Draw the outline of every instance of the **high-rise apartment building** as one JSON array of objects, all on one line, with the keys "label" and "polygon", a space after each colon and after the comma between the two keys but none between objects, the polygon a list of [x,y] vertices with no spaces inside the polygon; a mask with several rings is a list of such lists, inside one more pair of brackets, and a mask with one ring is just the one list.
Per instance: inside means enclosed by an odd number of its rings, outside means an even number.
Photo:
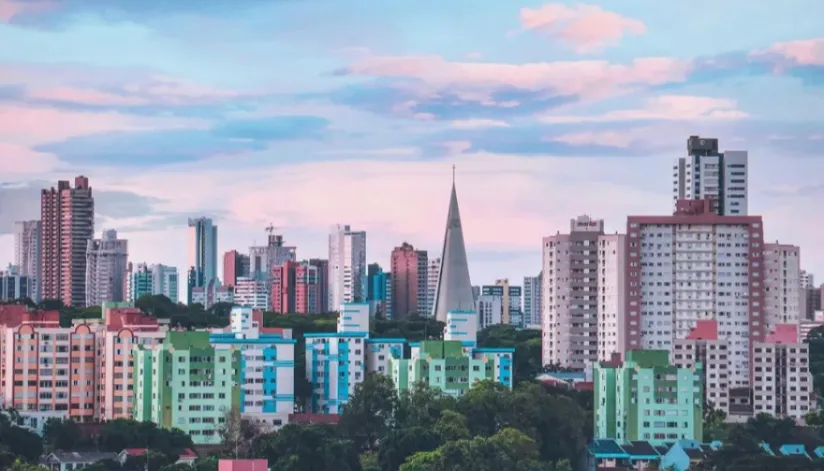
[{"label": "high-rise apartment building", "polygon": [[542,272],[535,276],[528,276],[524,277],[523,288],[523,313],[526,326],[541,326],[542,284]]},{"label": "high-rise apartment building", "polygon": [[674,341],[688,336],[698,320],[717,320],[719,338],[729,340],[731,387],[748,386],[751,372],[750,350],[754,342],[763,341],[767,332],[764,259],[763,224],[760,216],[719,216],[711,211],[711,200],[680,200],[673,216],[629,216],[627,224],[625,349],[672,349]]},{"label": "high-rise apartment building", "polygon": [[671,363],[678,368],[692,369],[700,365],[704,386],[703,390],[704,396],[703,401],[705,405],[724,412],[729,415],[731,407],[729,366],[728,355],[729,341],[718,337],[718,323],[714,320],[699,320],[685,339],[676,339],[673,348],[670,352]]},{"label": "high-rise apartment building", "polygon": [[287,261],[274,269],[272,274],[271,295],[271,310],[277,313],[322,314],[323,292],[322,280],[323,267],[313,264],[309,261],[297,262]]},{"label": "high-rise apartment building", "polygon": [[232,250],[225,253],[223,259],[223,284],[227,286],[235,286],[238,277],[250,276],[250,268],[251,264],[249,255],[241,254],[235,250]]},{"label": "high-rise apartment building", "polygon": [[234,288],[234,296],[233,300],[235,304],[239,306],[250,307],[257,310],[265,310],[269,308],[270,304],[270,290],[267,286],[264,280],[257,279],[250,277],[239,277]]},{"label": "high-rise apartment building", "polygon": [[805,318],[802,309],[802,298],[805,294],[800,285],[800,247],[776,243],[764,245],[764,277],[765,293],[764,306],[768,331],[773,331],[778,324],[797,324]]},{"label": "high-rise apartment building", "polygon": [[81,306],[85,304],[86,251],[88,241],[94,237],[94,200],[88,178],[81,176],[77,176],[73,189],[68,181],[59,181],[57,188],[45,189],[41,192],[41,263],[40,298],[45,299],[58,299],[67,305]]},{"label": "high-rise apartment building", "polygon": [[428,260],[427,273],[427,290],[426,305],[423,314],[426,317],[431,317],[433,313],[434,301],[436,295],[438,284],[438,279],[440,272],[441,262],[441,258],[432,258]]},{"label": "high-rise apartment building", "polygon": [[427,271],[428,256],[426,251],[417,250],[410,244],[405,242],[400,246],[395,248],[391,255],[391,276],[393,299],[392,313],[397,318],[402,318],[407,316],[420,314],[426,303]]},{"label": "high-rise apartment building", "polygon": [[733,151],[719,152],[718,139],[689,136],[687,143],[688,156],[676,159],[673,169],[673,200],[675,205],[680,200],[695,200],[710,199],[710,211],[719,215],[748,215],[748,155],[746,151]]},{"label": "high-rise apartment building", "polygon": [[10,301],[19,300],[28,297],[31,290],[30,285],[34,282],[28,277],[21,274],[21,270],[15,265],[10,265],[6,271],[0,271],[0,301]]},{"label": "high-rise apartment building", "polygon": [[520,286],[510,286],[508,280],[497,280],[495,285],[486,285],[481,287],[481,293],[476,301],[476,309],[478,317],[478,328],[482,329],[493,325],[502,324],[514,325],[518,327],[522,327],[522,318],[520,306],[522,294],[522,290]]},{"label": "high-rise apartment building", "polygon": [[368,264],[367,272],[368,274],[368,291],[367,300],[370,305],[370,316],[374,316],[379,315],[387,319],[393,318],[392,303],[392,277],[390,273],[386,273],[378,263]]},{"label": "high-rise apartment building", "polygon": [[329,274],[328,278],[329,288],[329,306],[337,307],[344,303],[357,302],[366,302],[367,292],[366,231],[352,231],[349,225],[336,225],[329,236]]},{"label": "high-rise apartment building", "polygon": [[599,255],[599,240],[604,235],[603,220],[594,220],[587,216],[581,216],[570,221],[570,232],[543,238],[543,277],[542,360],[544,365],[555,364],[582,370],[587,363],[598,360],[598,312],[601,278],[598,267]]},{"label": "high-rise apartment building", "polygon": [[597,302],[598,306],[598,360],[605,361],[611,359],[614,353],[624,354],[626,326],[625,314],[626,310],[626,289],[625,276],[626,262],[625,258],[626,250],[626,236],[622,234],[608,234],[599,237],[598,244],[598,271],[599,281]]},{"label": "high-rise apartment building", "polygon": [[191,304],[193,288],[206,286],[211,282],[217,279],[217,247],[218,229],[210,218],[189,218],[188,223],[189,228],[188,243],[189,256],[188,279],[188,300]]},{"label": "high-rise apartment building", "polygon": [[310,259],[309,264],[317,269],[318,285],[318,313],[325,313],[330,311],[329,302],[329,261],[324,259]]},{"label": "high-rise apartment building", "polygon": [[816,409],[817,396],[814,391],[813,380],[809,367],[809,345],[799,340],[799,324],[776,325],[774,330],[769,333],[764,341],[756,341],[753,346],[753,367],[752,396],[753,414],[766,413],[780,417],[789,416],[801,422],[809,412]]},{"label": "high-rise apartment building", "polygon": [[41,266],[41,222],[38,220],[20,221],[14,223],[14,232],[15,248],[14,263],[19,269],[19,275],[27,278],[28,282],[26,296],[36,302],[41,301],[39,290]]},{"label": "high-rise apartment building", "polygon": [[173,303],[177,303],[179,298],[179,277],[177,268],[160,264],[154,264],[150,266],[144,263],[139,263],[135,270],[130,270],[129,291],[129,301],[133,302],[145,295],[163,295],[170,299]]},{"label": "high-rise apartment building", "polygon": [[126,286],[125,276],[127,272],[128,254],[128,244],[126,240],[118,239],[116,230],[107,230],[102,233],[102,238],[88,241],[86,255],[87,259],[86,266],[86,293],[85,306],[98,306],[105,302],[121,302],[125,300],[124,286]]}]

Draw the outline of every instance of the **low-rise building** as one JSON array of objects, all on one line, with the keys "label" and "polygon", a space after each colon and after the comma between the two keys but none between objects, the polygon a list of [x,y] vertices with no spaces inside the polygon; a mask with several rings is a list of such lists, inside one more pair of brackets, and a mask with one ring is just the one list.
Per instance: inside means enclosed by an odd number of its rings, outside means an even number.
[{"label": "low-rise building", "polygon": [[595,365],[594,379],[595,401],[594,428],[596,439],[613,439],[624,443],[643,439],[655,445],[684,439],[691,440],[701,440],[703,432],[703,366],[697,363],[694,368],[679,368],[670,364],[668,350],[630,350],[624,362],[616,358],[608,362],[600,362]]}]

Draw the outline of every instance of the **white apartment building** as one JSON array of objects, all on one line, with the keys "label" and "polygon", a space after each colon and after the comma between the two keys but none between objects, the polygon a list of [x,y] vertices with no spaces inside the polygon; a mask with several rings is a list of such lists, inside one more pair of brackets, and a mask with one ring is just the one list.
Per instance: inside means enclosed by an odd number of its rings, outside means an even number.
[{"label": "white apartment building", "polygon": [[424,317],[430,317],[434,306],[434,302],[437,291],[439,272],[440,274],[441,257],[436,258],[432,258],[428,260],[427,271],[427,279],[426,302],[424,314]]},{"label": "white apartment building", "polygon": [[627,230],[628,244],[626,280],[627,286],[626,349],[672,349],[675,341],[687,337],[699,320],[715,320],[718,324],[718,337],[729,342],[731,387],[748,387],[750,366],[749,353],[753,341],[763,341],[766,331],[763,250],[763,224],[760,216],[732,216],[720,217],[712,213],[708,200],[681,200],[673,216],[629,216]]},{"label": "white apartment building", "polygon": [[735,151],[719,152],[718,139],[690,136],[687,142],[688,157],[676,158],[673,168],[673,198],[674,204],[683,199],[692,200],[711,199],[711,212],[721,215],[748,215],[748,155],[746,151]]},{"label": "white apartment building", "polygon": [[238,277],[234,290],[233,302],[239,306],[250,307],[254,309],[261,310],[269,309],[270,301],[269,289],[265,280],[257,279],[250,277]]},{"label": "white apartment building", "polygon": [[352,231],[349,225],[338,225],[332,228],[329,238],[329,306],[339,306],[344,303],[359,302],[366,302],[367,294],[366,231]]},{"label": "white apartment building", "polygon": [[[494,293],[486,292],[480,295],[476,301],[476,309],[478,317],[478,328],[483,329],[490,326],[503,323],[504,301],[502,295]],[[495,288],[486,285],[484,288]]]},{"label": "white apartment building", "polygon": [[543,282],[542,293],[543,303],[542,326],[542,361],[544,365],[553,364],[583,370],[587,363],[596,361],[598,357],[598,307],[600,276],[598,268],[599,238],[604,235],[603,220],[595,220],[585,215],[571,220],[569,233],[543,238]]},{"label": "white apartment building", "polygon": [[711,404],[714,409],[730,414],[730,384],[728,340],[718,338],[718,326],[716,320],[699,320],[689,335],[684,339],[675,340],[673,349],[669,351],[671,364],[679,368],[692,368],[698,363],[703,364],[704,384],[704,398],[705,404]]},{"label": "white apartment building", "polygon": [[789,416],[800,422],[807,413],[815,407],[816,397],[813,387],[812,375],[809,370],[809,355],[808,344],[799,342],[798,325],[785,324],[776,326],[775,331],[769,334],[764,342],[755,341],[753,351],[753,414],[764,412],[778,416]]},{"label": "white apartment building", "polygon": [[541,287],[542,283],[542,275],[540,272],[537,276],[529,277],[531,276],[524,277],[523,288],[523,315],[526,326],[541,326],[541,317],[542,291]]},{"label": "white apartment building", "polygon": [[102,233],[102,238],[88,241],[86,255],[86,306],[97,306],[107,302],[120,302],[125,300],[125,292],[128,257],[128,244],[126,240],[118,239],[116,230],[107,230]]},{"label": "white apartment building", "polygon": [[768,331],[772,331],[780,324],[796,324],[805,317],[802,311],[802,298],[805,294],[801,286],[800,248],[796,246],[774,243],[776,244],[765,244],[764,255],[765,309],[768,327]]},{"label": "white apartment building", "polygon": [[41,302],[39,287],[40,286],[41,260],[41,221],[37,220],[31,221],[20,221],[14,223],[14,236],[15,252],[14,265],[18,267],[18,274],[28,278],[28,292],[25,294],[35,302]]},{"label": "white apartment building", "polygon": [[626,236],[622,234],[600,235],[598,242],[598,263],[599,287],[597,312],[598,330],[598,346],[597,353],[599,361],[609,361],[614,353],[619,353],[624,356],[626,321],[625,315],[626,307],[626,285],[625,280],[626,258]]}]

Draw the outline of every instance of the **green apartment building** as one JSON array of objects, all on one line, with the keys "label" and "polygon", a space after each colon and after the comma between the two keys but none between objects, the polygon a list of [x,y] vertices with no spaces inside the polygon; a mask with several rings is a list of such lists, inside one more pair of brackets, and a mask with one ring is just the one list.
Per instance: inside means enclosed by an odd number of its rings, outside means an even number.
[{"label": "green apartment building", "polygon": [[138,421],[151,421],[165,428],[178,428],[190,434],[195,444],[217,444],[220,440],[218,430],[224,422],[227,411],[240,402],[241,387],[241,351],[237,349],[216,350],[210,342],[210,333],[206,331],[192,332],[169,332],[163,344],[152,348],[146,348],[142,345],[134,346],[134,419]]},{"label": "green apartment building", "polygon": [[703,404],[702,365],[698,364],[694,369],[680,368],[670,365],[668,350],[632,350],[627,353],[625,361],[598,362],[595,366],[594,376],[595,410],[594,421],[595,439],[613,439],[623,442],[645,440],[655,445],[682,439],[702,441],[703,432]]},{"label": "green apartment building", "polygon": [[466,346],[460,341],[424,341],[412,345],[410,358],[389,357],[389,370],[395,385],[399,392],[407,389],[421,381],[432,387],[436,387],[448,394],[455,396],[463,395],[475,383],[484,380],[494,380],[511,388],[513,375],[512,366],[513,349],[475,349]]}]

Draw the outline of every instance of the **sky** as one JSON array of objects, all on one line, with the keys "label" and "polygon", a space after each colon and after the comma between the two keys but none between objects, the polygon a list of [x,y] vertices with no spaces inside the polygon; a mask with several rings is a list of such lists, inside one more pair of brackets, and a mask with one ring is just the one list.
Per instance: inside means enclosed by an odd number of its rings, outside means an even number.
[{"label": "sky", "polygon": [[368,260],[388,267],[391,249],[405,241],[439,256],[454,165],[473,285],[507,277],[517,283],[541,270],[541,237],[569,231],[569,220],[583,214],[604,219],[608,232],[625,231],[627,216],[672,213],[672,162],[686,153],[687,136],[717,137],[722,150],[750,151],[750,214],[763,215],[767,240],[801,246],[802,267],[824,278],[824,178],[824,4],[819,0],[743,0],[672,2],[649,0],[562,2],[479,0],[368,1],[364,0],[0,0],[0,265],[13,261],[12,221],[39,218],[39,190],[81,174],[89,177],[96,199],[96,233],[112,228],[129,241],[129,260],[186,267],[186,218],[212,216],[219,227],[218,252],[264,244],[269,223],[305,258],[328,256],[328,233],[335,223],[367,231]]}]

